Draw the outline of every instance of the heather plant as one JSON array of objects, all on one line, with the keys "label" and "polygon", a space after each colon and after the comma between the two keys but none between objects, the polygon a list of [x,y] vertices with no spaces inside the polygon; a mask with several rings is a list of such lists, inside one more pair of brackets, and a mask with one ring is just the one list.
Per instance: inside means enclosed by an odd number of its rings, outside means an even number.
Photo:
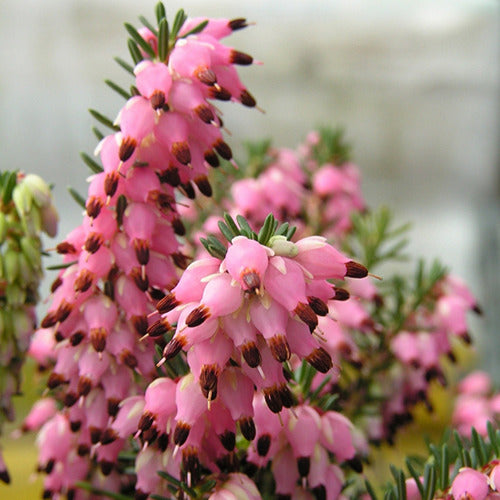
[{"label": "heather plant", "polygon": [[[71,189],[71,194],[84,210],[83,221],[55,247],[61,257],[46,313],[30,340],[29,354],[47,375],[44,396],[33,407],[21,429],[38,432],[38,471],[44,475],[44,498],[141,500],[178,498],[209,499],[315,499],[377,498],[377,486],[365,480],[373,445],[393,442],[401,429],[412,419],[415,406],[423,401],[432,412],[431,383],[447,383],[445,358],[454,362],[457,345],[471,343],[466,316],[469,311],[481,312],[470,290],[441,264],[417,262],[413,276],[394,274],[387,265],[404,257],[408,226],[396,224],[388,208],[370,209],[361,192],[361,176],[342,131],[325,128],[309,133],[296,150],[272,147],[268,140],[248,145],[248,160],[235,163],[217,101],[228,101],[257,109],[256,101],[239,77],[235,65],[253,65],[253,57],[228,46],[221,40],[248,24],[245,19],[189,19],[182,9],[169,21],[161,2],[157,5],[155,24],[140,16],[141,28],[126,24],[131,62],[115,59],[133,80],[129,90],[107,80],[107,84],[126,100],[114,121],[91,109],[91,114],[108,133],[93,127],[99,142],[94,155],[80,155],[92,172],[86,197]],[[493,426],[498,409],[489,384],[477,376],[462,383],[453,421],[464,438],[455,433],[455,445],[430,446],[431,459],[407,459],[410,478],[393,466],[396,486],[387,486],[384,498],[495,498],[499,439]],[[34,226],[53,232],[54,211],[50,205]],[[31,282],[22,274],[16,289]],[[1,395],[11,396],[5,385]]]}]

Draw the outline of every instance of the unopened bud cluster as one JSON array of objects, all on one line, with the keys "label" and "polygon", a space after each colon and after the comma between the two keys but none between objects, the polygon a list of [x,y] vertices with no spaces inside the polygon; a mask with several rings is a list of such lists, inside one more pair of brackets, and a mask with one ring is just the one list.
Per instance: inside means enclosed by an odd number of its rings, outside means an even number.
[{"label": "unopened bud cluster", "polygon": [[[58,217],[54,207],[50,189],[43,179],[36,175],[17,172],[3,172],[0,176],[0,340],[0,435],[3,422],[14,420],[14,411],[12,397],[20,392],[21,370],[30,339],[35,327],[35,307],[38,301],[38,287],[43,274],[41,259],[42,243],[40,238],[42,231],[51,236],[56,234]],[[0,451],[0,478],[8,483],[8,474],[2,460]]]}]

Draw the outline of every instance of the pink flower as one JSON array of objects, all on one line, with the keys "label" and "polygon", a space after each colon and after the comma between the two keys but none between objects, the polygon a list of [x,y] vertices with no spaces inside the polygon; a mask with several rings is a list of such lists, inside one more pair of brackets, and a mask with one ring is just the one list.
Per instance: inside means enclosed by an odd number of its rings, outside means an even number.
[{"label": "pink flower", "polygon": [[489,492],[488,479],[486,475],[481,472],[475,470],[467,467],[463,467],[453,481],[451,488],[451,490],[454,500],[467,500],[470,498],[476,500],[485,500]]}]

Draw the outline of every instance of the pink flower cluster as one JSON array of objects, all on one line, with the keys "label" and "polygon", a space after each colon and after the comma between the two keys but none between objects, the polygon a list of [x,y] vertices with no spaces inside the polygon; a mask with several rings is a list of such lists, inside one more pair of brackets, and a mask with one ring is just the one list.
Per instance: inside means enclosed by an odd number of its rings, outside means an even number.
[{"label": "pink flower cluster", "polygon": [[470,436],[472,426],[483,436],[487,436],[487,421],[494,422],[499,420],[500,416],[500,393],[493,393],[492,383],[489,375],[482,371],[475,371],[464,378],[458,385],[458,395],[456,399],[452,419],[453,425],[462,436]]},{"label": "pink flower cluster", "polygon": [[[91,177],[83,222],[56,247],[66,266],[54,281],[49,309],[31,343],[30,353],[42,367],[52,366],[47,386],[63,404],[63,409],[43,417],[36,411],[27,428],[41,427],[39,438],[39,468],[47,473],[44,485],[47,498],[63,492],[75,496],[74,482],[85,479],[109,483],[108,490],[119,491],[121,480],[128,479],[116,471],[118,454],[126,444],[126,435],[117,438],[109,429],[123,399],[144,392],[145,386],[157,376],[155,364],[155,343],[164,341],[150,336],[140,341],[151,325],[150,315],[156,302],[179,280],[176,266],[186,268],[186,257],[180,252],[177,236],[185,231],[176,209],[174,187],[179,186],[186,192],[193,191],[192,180],[204,194],[210,195],[210,186],[206,178],[208,166],[218,166],[218,155],[229,160],[232,152],[222,138],[219,112],[206,99],[235,100],[251,107],[255,102],[238,78],[233,64],[250,64],[253,58],[220,44],[219,39],[246,25],[245,20],[209,20],[202,33],[181,37],[200,21],[188,21],[170,50],[167,60],[146,59],[135,67],[137,94],[127,101],[118,116],[119,131],[104,138],[97,148],[104,170]],[[151,31],[144,29],[141,34],[156,51],[158,41]]]}]

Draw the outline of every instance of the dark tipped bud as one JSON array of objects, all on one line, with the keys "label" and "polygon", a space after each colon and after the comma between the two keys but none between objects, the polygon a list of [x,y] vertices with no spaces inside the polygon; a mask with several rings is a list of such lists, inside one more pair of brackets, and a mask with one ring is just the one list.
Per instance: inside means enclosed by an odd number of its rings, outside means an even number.
[{"label": "dark tipped bud", "polygon": [[216,75],[215,74],[212,70],[205,67],[204,69],[203,67],[198,69],[195,73],[195,75],[199,80],[202,83],[209,86],[213,86],[217,81]]},{"label": "dark tipped bud", "polygon": [[253,61],[253,57],[245,53],[236,50],[232,50],[230,56],[230,61],[232,64],[243,65],[251,65]]},{"label": "dark tipped bud", "polygon": [[349,299],[350,295],[348,291],[342,288],[336,287],[334,287],[334,292],[335,294],[333,298],[335,300],[344,301]]},{"label": "dark tipped bud", "polygon": [[267,340],[268,344],[273,356],[277,361],[282,362],[287,361],[290,357],[290,349],[287,341],[285,335],[276,335]]},{"label": "dark tipped bud", "polygon": [[297,466],[299,474],[302,477],[307,477],[309,473],[310,469],[310,457],[299,457],[297,460]]},{"label": "dark tipped bud", "polygon": [[77,390],[79,396],[87,396],[92,388],[92,382],[90,378],[83,376],[79,378]]},{"label": "dark tipped bud", "polygon": [[57,323],[56,315],[56,311],[51,311],[46,314],[46,316],[42,319],[41,323],[41,327],[44,328],[49,328],[53,326]]},{"label": "dark tipped bud", "polygon": [[327,315],[329,311],[328,306],[323,300],[317,297],[311,296],[307,297],[309,305],[316,315],[321,316],[325,316]]},{"label": "dark tipped bud", "polygon": [[156,110],[163,108],[164,105],[166,100],[166,97],[164,92],[160,90],[155,90],[151,96],[150,99],[151,106]]},{"label": "dark tipped bud", "polygon": [[109,173],[105,176],[104,187],[105,194],[111,198],[116,192],[118,185],[119,180],[119,176],[118,172],[114,171]]},{"label": "dark tipped bud", "polygon": [[204,158],[207,163],[214,168],[216,168],[220,166],[219,158],[213,150],[209,150],[204,153]]},{"label": "dark tipped bud", "polygon": [[59,374],[55,372],[52,372],[49,376],[48,380],[47,381],[47,387],[50,389],[54,389],[59,386],[67,382],[63,375]]},{"label": "dark tipped bud", "polygon": [[179,236],[183,236],[186,234],[186,230],[184,225],[182,221],[179,217],[174,217],[171,222],[171,224],[175,234]]},{"label": "dark tipped bud", "polygon": [[103,236],[100,234],[93,232],[88,235],[88,236],[84,244],[84,249],[88,252],[92,254],[97,252],[103,243]]},{"label": "dark tipped bud", "polygon": [[133,244],[137,260],[138,260],[139,264],[144,265],[144,266],[148,264],[150,255],[149,250],[149,242],[145,240],[135,238],[133,241]]},{"label": "dark tipped bud", "polygon": [[228,144],[221,139],[218,139],[213,145],[213,146],[216,151],[223,159],[227,160],[231,160],[232,158],[232,151]]},{"label": "dark tipped bud", "polygon": [[103,201],[99,198],[94,196],[90,196],[86,204],[86,210],[87,214],[90,218],[94,218],[98,217],[103,206]]},{"label": "dark tipped bud", "polygon": [[244,106],[249,107],[255,107],[256,105],[256,100],[246,89],[241,92],[240,97],[240,101]]},{"label": "dark tipped bud", "polygon": [[156,307],[157,311],[161,314],[165,314],[169,312],[179,305],[181,303],[175,298],[175,293],[171,292],[157,302]]},{"label": "dark tipped bud", "polygon": [[204,176],[199,176],[194,179],[194,183],[195,183],[202,194],[208,197],[211,197],[213,193],[212,188],[209,181],[207,177],[203,175]]},{"label": "dark tipped bud", "polygon": [[233,31],[235,31],[244,28],[248,26],[247,22],[245,18],[235,18],[237,19],[230,20],[228,23],[229,28]]},{"label": "dark tipped bud", "polygon": [[217,88],[212,86],[209,90],[209,96],[212,98],[223,101],[227,101],[231,100],[232,95],[231,94],[226,88],[218,86],[220,87]]},{"label": "dark tipped bud", "polygon": [[279,389],[275,386],[269,387],[263,389],[265,400],[268,407],[273,413],[278,413],[282,410],[283,404],[281,398]]},{"label": "dark tipped bud", "polygon": [[142,415],[139,421],[138,425],[138,429],[139,429],[144,432],[150,428],[154,422],[154,415],[149,411],[145,411]]},{"label": "dark tipped bud", "polygon": [[135,138],[130,137],[123,138],[121,143],[119,149],[118,155],[120,160],[123,162],[127,161],[133,154],[137,146],[137,142]]},{"label": "dark tipped bud", "polygon": [[51,285],[50,289],[51,293],[53,293],[62,285],[63,281],[60,277],[57,277],[53,282]]},{"label": "dark tipped bud", "polygon": [[61,323],[65,321],[71,313],[74,307],[74,304],[70,303],[63,299],[55,313],[55,317],[56,321],[57,322]]},{"label": "dark tipped bud", "polygon": [[234,449],[236,437],[234,432],[227,430],[223,433],[224,434],[219,435],[219,439],[224,448],[228,451],[232,451]]},{"label": "dark tipped bud", "polygon": [[196,196],[195,190],[190,182],[184,183],[186,184],[181,183],[180,186],[185,195],[190,199],[194,199]]},{"label": "dark tipped bud", "polygon": [[253,368],[254,368],[261,364],[261,360],[262,361],[260,352],[258,348],[254,342],[249,342],[241,346],[241,350],[243,357],[248,365]]},{"label": "dark tipped bud", "polygon": [[217,388],[219,369],[215,363],[210,365],[204,365],[202,366],[199,378],[199,383],[203,394],[207,399],[212,400],[216,399],[217,392]]},{"label": "dark tipped bud", "polygon": [[181,142],[176,142],[172,144],[171,151],[172,155],[183,165],[188,165],[191,161],[191,155],[189,147],[186,141]]},{"label": "dark tipped bud", "polygon": [[314,311],[309,304],[304,304],[306,303],[299,302],[294,310],[295,314],[308,326],[310,331],[313,332],[318,324],[318,320],[316,315]]},{"label": "dark tipped bud", "polygon": [[321,347],[312,351],[306,358],[306,359],[318,372],[322,373],[326,373],[332,368],[333,364],[331,357],[327,351]]},{"label": "dark tipped bud", "polygon": [[367,276],[368,274],[368,270],[361,264],[357,263],[353,261],[350,261],[345,264],[346,268],[346,272],[345,276],[347,277],[356,278],[363,278]]},{"label": "dark tipped bud", "polygon": [[245,439],[249,441],[253,441],[256,435],[256,431],[255,424],[252,417],[243,417],[238,420],[239,427],[242,434]]},{"label": "dark tipped bud", "polygon": [[116,398],[109,398],[107,401],[107,409],[108,413],[111,417],[115,417],[118,413],[119,407],[121,400]]},{"label": "dark tipped bud", "polygon": [[159,175],[159,179],[161,183],[165,183],[170,185],[173,187],[177,187],[181,182],[178,169],[176,166],[172,165],[167,168],[167,169],[162,171]]},{"label": "dark tipped bud", "polygon": [[76,253],[76,249],[71,243],[64,241],[60,243],[56,246],[57,253],[61,254]]},{"label": "dark tipped bud", "polygon": [[63,402],[64,406],[68,407],[68,408],[72,406],[77,402],[79,398],[78,394],[77,394],[73,392],[69,392],[67,393],[66,393],[63,399]]},{"label": "dark tipped bud", "polygon": [[202,304],[197,307],[190,312],[186,318],[185,322],[188,327],[195,327],[200,325],[206,321],[210,316],[210,311],[208,307]]},{"label": "dark tipped bud", "polygon": [[180,421],[176,425],[174,432],[173,440],[174,444],[178,446],[182,446],[184,444],[188,437],[191,427],[190,425],[184,422]]},{"label": "dark tipped bud", "polygon": [[215,119],[214,115],[210,106],[206,104],[201,104],[195,108],[194,111],[199,118],[205,123],[209,124],[210,123]]},{"label": "dark tipped bud", "polygon": [[282,384],[279,388],[281,402],[282,402],[283,407],[287,408],[291,408],[294,404],[295,403],[293,395],[289,388],[286,384]]},{"label": "dark tipped bud", "polygon": [[119,358],[121,362],[133,370],[133,369],[137,367],[138,363],[137,359],[133,353],[126,349],[125,350],[121,352]]},{"label": "dark tipped bud", "polygon": [[269,434],[262,434],[264,435],[260,436],[257,442],[257,451],[259,455],[259,456],[264,457],[266,456],[269,451],[269,450],[271,443],[271,435]]}]

